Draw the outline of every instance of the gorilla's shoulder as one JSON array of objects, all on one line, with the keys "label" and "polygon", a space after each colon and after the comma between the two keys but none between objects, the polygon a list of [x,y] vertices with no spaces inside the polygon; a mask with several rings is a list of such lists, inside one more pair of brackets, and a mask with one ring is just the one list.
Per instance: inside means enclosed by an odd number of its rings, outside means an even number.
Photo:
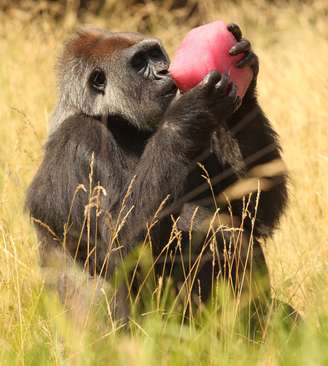
[{"label": "gorilla's shoulder", "polygon": [[46,150],[65,150],[69,147],[80,146],[88,146],[88,150],[96,151],[101,148],[102,143],[110,140],[110,132],[106,126],[98,119],[93,117],[81,114],[77,114],[69,117],[61,123],[61,125],[50,135],[46,144]]}]

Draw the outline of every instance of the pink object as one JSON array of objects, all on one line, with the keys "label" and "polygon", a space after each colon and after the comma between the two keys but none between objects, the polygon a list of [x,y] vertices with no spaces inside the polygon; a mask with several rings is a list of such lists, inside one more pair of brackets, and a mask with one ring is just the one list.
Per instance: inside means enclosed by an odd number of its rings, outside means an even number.
[{"label": "pink object", "polygon": [[170,72],[180,90],[187,91],[199,83],[209,71],[217,70],[221,73],[226,72],[235,83],[237,87],[237,93],[240,97],[244,96],[253,77],[253,73],[250,67],[238,68],[234,65],[243,58],[243,54],[233,56],[229,55],[229,51],[237,42],[232,33],[228,31],[227,27],[223,21],[216,21],[211,23],[195,28],[188,32],[177,51],[170,66]]}]

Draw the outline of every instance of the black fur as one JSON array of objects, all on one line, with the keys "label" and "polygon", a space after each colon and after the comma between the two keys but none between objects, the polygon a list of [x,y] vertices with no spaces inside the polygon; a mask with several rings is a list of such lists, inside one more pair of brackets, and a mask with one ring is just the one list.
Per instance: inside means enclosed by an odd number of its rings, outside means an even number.
[{"label": "black fur", "polygon": [[[174,217],[178,218],[178,227],[182,232],[183,247],[188,245],[188,233],[194,209],[198,207],[194,225],[195,254],[200,253],[206,232],[201,223],[212,216],[216,208],[208,185],[202,176],[205,172],[196,163],[200,161],[210,176],[214,193],[218,195],[237,181],[247,176],[249,171],[257,165],[281,159],[280,147],[277,136],[258,104],[255,92],[256,76],[241,104],[227,77],[212,71],[196,88],[178,97],[164,90],[171,90],[170,77],[167,73],[168,61],[165,54],[148,66],[147,74],[133,70],[128,62],[145,38],[133,35],[133,44],[110,56],[90,59],[90,55],[70,54],[70,58],[62,60],[61,97],[54,116],[53,128],[46,145],[43,161],[28,190],[26,206],[34,220],[44,248],[48,245],[58,245],[65,238],[65,248],[84,265],[87,261],[90,273],[109,277],[124,257],[144,239],[147,225],[151,223],[157,210],[163,205],[151,230],[154,256],[158,256],[169,239]],[[284,172],[273,177],[265,177],[271,184],[269,189],[261,192],[258,199],[256,191],[251,196],[248,206],[249,216],[243,217],[243,210],[249,197],[236,199],[229,204],[220,202],[220,213],[232,216],[244,222],[243,227],[246,247],[250,236],[254,238],[252,255],[255,269],[268,276],[264,256],[258,240],[271,235],[279,220],[287,200],[286,178]],[[103,67],[108,80],[103,96],[87,94],[88,76],[97,65]],[[198,277],[203,299],[208,298],[212,287],[212,259],[200,267]],[[96,190],[97,205],[90,209],[89,225],[85,224],[86,207],[90,201],[90,164],[92,171],[92,187],[101,186],[106,191]],[[235,232],[220,230],[216,234],[218,252],[222,255],[226,244],[231,242]],[[102,40],[114,37],[130,38],[130,34],[112,34],[98,31]],[[113,238],[114,228],[124,217],[125,223]],[[92,107],[94,98],[102,98],[93,114]],[[215,275],[222,271],[222,256],[216,266]],[[125,100],[120,101],[112,97],[119,88],[118,95]],[[243,248],[241,256],[246,256],[247,248]],[[69,42],[66,53],[74,47]],[[233,266],[232,273],[235,278],[237,269]],[[77,65],[85,65],[83,69],[76,69]],[[160,274],[163,269],[159,264],[157,269]],[[80,184],[85,188],[75,191]],[[77,61],[75,68],[70,64]],[[63,93],[67,96],[63,102]]]}]

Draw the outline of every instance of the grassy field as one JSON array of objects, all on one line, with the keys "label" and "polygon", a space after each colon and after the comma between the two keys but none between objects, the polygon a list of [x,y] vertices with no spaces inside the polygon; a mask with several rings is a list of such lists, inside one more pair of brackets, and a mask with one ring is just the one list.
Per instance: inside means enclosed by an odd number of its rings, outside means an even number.
[{"label": "grassy field", "polygon": [[[116,329],[103,333],[91,322],[81,330],[74,327],[55,297],[44,288],[38,265],[38,243],[28,218],[23,212],[25,190],[36,170],[42,156],[42,146],[46,138],[48,118],[56,99],[54,66],[62,41],[76,24],[74,17],[68,15],[63,24],[57,25],[44,18],[28,19],[29,15],[18,11],[6,17],[0,13],[0,201],[0,365],[24,364],[33,365],[181,365],[328,365],[328,128],[328,8],[324,0],[305,6],[294,5],[270,6],[261,1],[237,5],[213,0],[201,3],[201,21],[221,19],[238,23],[253,45],[260,58],[259,93],[260,102],[280,135],[285,159],[291,176],[289,207],[274,238],[265,245],[275,296],[290,303],[304,316],[304,324],[291,334],[286,333],[280,321],[273,322],[272,329],[265,342],[254,343],[236,332],[226,317],[209,311],[204,317],[202,326],[195,329],[172,321],[162,321],[156,313],[133,320],[131,336]],[[170,13],[149,2],[143,7],[126,11],[116,10],[111,17],[91,19],[86,22],[116,30],[138,30],[142,19],[147,16],[147,31],[161,38],[171,54],[193,22],[182,21],[183,12]]]}]

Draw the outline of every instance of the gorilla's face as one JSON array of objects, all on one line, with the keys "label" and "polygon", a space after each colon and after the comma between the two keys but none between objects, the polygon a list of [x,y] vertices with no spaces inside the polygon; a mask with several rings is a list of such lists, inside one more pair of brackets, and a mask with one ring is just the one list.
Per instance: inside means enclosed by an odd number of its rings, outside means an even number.
[{"label": "gorilla's face", "polygon": [[144,39],[132,46],[123,50],[114,56],[112,62],[113,70],[108,69],[109,80],[109,84],[113,81],[112,86],[108,84],[109,102],[115,100],[116,108],[119,108],[119,113],[126,117],[141,128],[148,129],[156,128],[162,116],[169,104],[176,94],[177,89],[168,72],[169,63],[169,59],[165,51],[157,39]]},{"label": "gorilla's face", "polygon": [[115,115],[119,115],[140,129],[152,130],[156,129],[165,111],[177,92],[176,86],[168,73],[169,59],[159,40],[152,38],[147,38],[137,33],[112,33],[96,30],[88,30],[80,33],[67,44],[61,62],[61,72],[60,76],[61,94],[66,94],[66,98],[75,111],[84,113],[88,115],[100,117]]}]

